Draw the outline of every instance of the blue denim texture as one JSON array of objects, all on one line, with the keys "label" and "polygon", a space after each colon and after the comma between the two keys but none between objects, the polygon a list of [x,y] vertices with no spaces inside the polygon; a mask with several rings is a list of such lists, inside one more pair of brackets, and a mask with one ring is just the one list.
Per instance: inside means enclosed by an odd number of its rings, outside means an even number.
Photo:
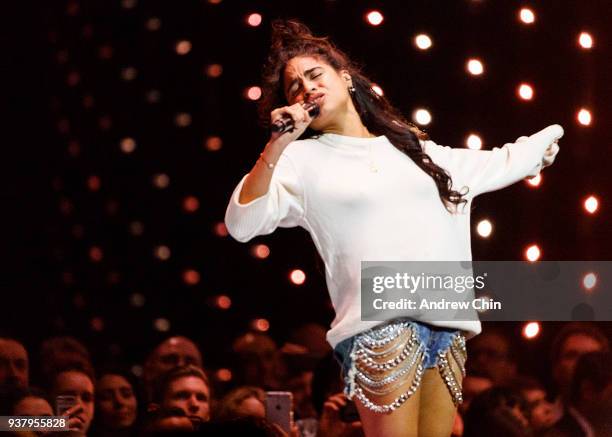
[{"label": "blue denim texture", "polygon": [[[437,363],[438,352],[445,350],[450,346],[455,335],[461,331],[453,329],[437,327],[414,321],[409,326],[416,328],[421,344],[425,345],[423,366],[425,369],[435,367]],[[351,359],[350,354],[357,335],[346,339],[337,344],[333,353],[335,358],[340,364],[342,371],[342,376],[345,381],[351,366]]]}]

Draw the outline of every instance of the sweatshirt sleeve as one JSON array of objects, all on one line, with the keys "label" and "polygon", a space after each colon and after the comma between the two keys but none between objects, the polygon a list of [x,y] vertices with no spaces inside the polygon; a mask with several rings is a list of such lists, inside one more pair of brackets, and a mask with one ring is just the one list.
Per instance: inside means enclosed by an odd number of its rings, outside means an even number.
[{"label": "sweatshirt sleeve", "polygon": [[232,193],[225,215],[225,223],[229,233],[232,237],[241,242],[246,242],[257,236],[270,234],[278,227],[294,227],[299,225],[305,213],[304,202],[304,189],[294,165],[290,158],[283,153],[275,166],[268,191],[263,195],[244,204],[239,203],[239,198],[242,187],[248,174],[244,175]]},{"label": "sweatshirt sleeve", "polygon": [[513,143],[507,143],[500,147],[495,147],[491,150],[478,150],[441,146],[429,140],[423,142],[424,150],[436,164],[447,170],[453,180],[453,189],[460,190],[466,185],[469,189],[466,198],[473,198],[480,194],[504,188],[525,178],[537,176],[544,167],[552,164],[559,150],[558,144],[552,144],[563,136],[563,128],[559,125],[552,125],[528,137],[520,137]]}]

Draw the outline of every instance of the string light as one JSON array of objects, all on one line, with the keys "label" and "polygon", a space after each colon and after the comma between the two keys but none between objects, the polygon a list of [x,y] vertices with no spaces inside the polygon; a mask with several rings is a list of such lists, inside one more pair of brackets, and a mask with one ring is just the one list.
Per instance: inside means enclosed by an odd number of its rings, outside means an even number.
[{"label": "string light", "polygon": [[430,113],[428,110],[420,108],[420,109],[415,110],[413,113],[413,120],[417,123],[421,125],[427,125],[432,122],[432,118]]},{"label": "string light", "polygon": [[586,274],[585,274],[583,278],[582,283],[583,287],[588,291],[589,291],[593,290],[597,283],[597,276],[594,272],[590,272]]},{"label": "string light", "polygon": [[467,60],[466,67],[469,73],[475,76],[482,75],[484,71],[484,66],[481,60],[474,58]]},{"label": "string light", "polygon": [[599,206],[599,202],[596,196],[592,195],[591,195],[585,199],[583,204],[585,209],[589,214],[593,214],[597,211]]},{"label": "string light", "polygon": [[299,269],[295,269],[290,272],[289,278],[290,277],[291,282],[296,285],[301,285],[305,282],[306,278],[306,274],[301,270]]},{"label": "string light", "polygon": [[426,34],[419,34],[414,37],[414,44],[418,49],[423,50],[427,50],[431,48],[433,44],[433,42],[430,36]]},{"label": "string light", "polygon": [[525,24],[533,24],[535,21],[535,14],[533,10],[529,8],[521,8],[519,12],[519,20]]},{"label": "string light", "polygon": [[183,272],[182,278],[183,276],[183,281],[188,285],[193,285],[191,286],[198,284],[200,281],[200,276],[199,272],[193,269],[188,269]]},{"label": "string light", "polygon": [[262,93],[261,88],[257,86],[252,86],[247,89],[245,94],[248,99],[253,101],[257,100],[261,97]]},{"label": "string light", "polygon": [[525,83],[521,83],[518,88],[517,91],[518,96],[523,100],[532,100],[534,95],[534,91],[533,87],[529,84]]},{"label": "string light", "polygon": [[584,126],[588,126],[592,123],[592,118],[591,111],[585,108],[581,108],[578,112],[576,116],[578,123]]},{"label": "string light", "polygon": [[258,13],[253,13],[249,15],[248,14],[247,21],[246,19],[248,25],[252,27],[256,27],[260,25],[262,22],[262,16]]},{"label": "string light", "polygon": [[578,38],[578,42],[579,46],[583,49],[589,49],[593,48],[594,43],[593,38],[590,33],[586,32],[581,32]]},{"label": "string light", "polygon": [[491,234],[493,229],[492,223],[487,219],[480,220],[477,226],[477,234],[484,238],[488,238]]},{"label": "string light", "polygon": [[383,96],[384,94],[383,90],[382,89],[379,85],[375,84],[372,85],[372,90],[377,94],[380,96]]},{"label": "string light", "polygon": [[192,43],[188,40],[182,40],[177,42],[175,46],[175,50],[178,55],[186,55],[191,51],[192,47]]},{"label": "string light", "polygon": [[476,134],[471,134],[467,137],[466,141],[466,145],[469,149],[478,150],[482,148],[482,140],[480,136]]},{"label": "string light", "polygon": [[542,181],[542,174],[540,173],[534,177],[526,179],[526,182],[529,187],[534,187],[532,188],[538,187],[541,185]]},{"label": "string light", "polygon": [[535,338],[539,335],[541,330],[540,323],[538,322],[530,322],[526,324],[525,324],[522,331],[523,337],[530,340]]},{"label": "string light", "polygon": [[260,259],[264,259],[268,257],[270,253],[270,250],[268,246],[264,244],[257,244],[252,247],[252,251],[251,252],[254,257]]},{"label": "string light", "polygon": [[366,15],[366,20],[370,25],[374,26],[378,26],[383,22],[384,18],[381,12],[376,10],[375,10],[368,12]]},{"label": "string light", "polygon": [[534,245],[529,246],[525,251],[525,257],[528,261],[533,262],[534,262],[540,259],[541,255],[541,251],[539,247],[539,246],[534,244]]}]

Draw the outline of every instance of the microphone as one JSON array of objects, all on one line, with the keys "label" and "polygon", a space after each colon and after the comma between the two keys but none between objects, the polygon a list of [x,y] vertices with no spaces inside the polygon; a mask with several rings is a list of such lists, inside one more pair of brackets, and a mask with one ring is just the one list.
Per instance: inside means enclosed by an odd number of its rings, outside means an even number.
[{"label": "microphone", "polygon": [[[283,133],[294,130],[294,122],[290,115],[286,114],[280,119],[275,121],[271,126],[272,132]],[[317,117],[320,112],[320,108],[318,104],[314,102],[304,103],[302,106],[308,113],[311,117]]]}]

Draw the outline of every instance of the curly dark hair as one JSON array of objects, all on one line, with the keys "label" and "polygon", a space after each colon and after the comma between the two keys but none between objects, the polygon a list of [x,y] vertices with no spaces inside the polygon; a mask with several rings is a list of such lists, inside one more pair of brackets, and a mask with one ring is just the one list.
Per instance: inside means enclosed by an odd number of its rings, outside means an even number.
[{"label": "curly dark hair", "polygon": [[[378,94],[372,89],[372,82],[361,71],[361,67],[349,59],[347,55],[332,44],[327,37],[315,37],[304,24],[294,20],[274,20],[272,24],[272,42],[270,52],[263,70],[262,81],[262,97],[259,102],[258,111],[261,124],[267,128],[270,122],[269,115],[273,108],[285,105],[286,101],[282,87],[284,69],[288,61],[297,56],[309,55],[321,59],[337,71],[346,70],[351,76],[355,92],[351,93],[353,101],[363,123],[371,133],[378,135],[385,135],[396,148],[407,155],[425,172],[432,177],[437,186],[440,197],[446,209],[450,211],[459,204],[468,203],[462,196],[466,195],[452,189],[452,177],[446,170],[435,164],[423,150],[418,140],[429,140],[428,135],[406,119],[402,115],[385,97]],[[308,128],[302,136],[304,138],[315,137],[320,133]]]}]

